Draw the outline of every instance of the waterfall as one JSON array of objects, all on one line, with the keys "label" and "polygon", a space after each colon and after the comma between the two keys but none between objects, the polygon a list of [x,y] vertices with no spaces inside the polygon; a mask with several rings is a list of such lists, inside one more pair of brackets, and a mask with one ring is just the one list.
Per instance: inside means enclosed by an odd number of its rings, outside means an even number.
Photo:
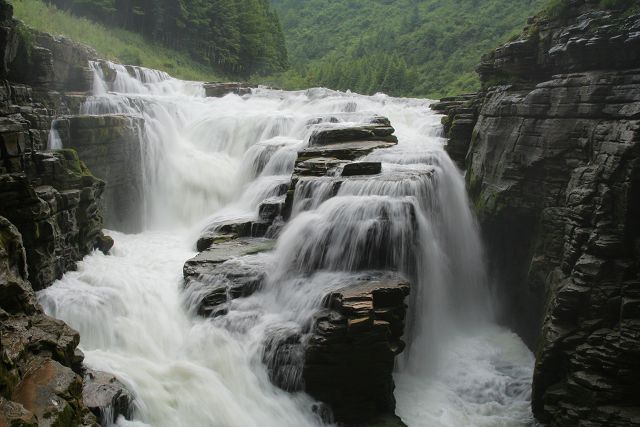
[{"label": "waterfall", "polygon": [[47,146],[47,150],[55,150],[62,149],[63,145],[62,140],[56,127],[57,120],[53,120],[51,124],[50,130],[48,135]]},{"label": "waterfall", "polygon": [[[321,89],[293,92],[256,89],[249,95],[206,99],[201,83],[181,81],[159,71],[94,61],[94,92],[81,109],[84,114],[127,114],[144,118],[142,141],[147,230],[134,236],[110,231],[116,243],[109,257],[96,252],[82,260],[77,269],[37,295],[45,310],[79,330],[88,366],[114,373],[136,394],[136,422],[118,421],[122,425],[185,426],[322,426],[318,403],[300,390],[296,360],[288,374],[286,391],[273,385],[269,376],[269,350],[280,337],[304,335],[324,296],[361,270],[401,271],[412,282],[405,338],[409,346],[398,358],[396,372],[398,413],[409,426],[526,425],[530,421],[528,392],[533,358],[515,335],[494,325],[479,233],[466,196],[463,177],[444,151],[439,117],[429,110],[426,100],[393,98],[380,94],[370,97]],[[363,160],[381,162],[383,171],[375,177],[329,177],[300,180],[295,190],[292,217],[282,230],[272,251],[234,259],[224,267],[256,269],[266,276],[263,288],[250,296],[232,300],[225,315],[210,319],[196,317],[193,306],[203,295],[198,285],[182,291],[182,265],[194,255],[193,244],[202,229],[227,221],[256,220],[261,202],[280,196],[289,184],[298,150],[307,146],[314,129],[366,123],[381,115],[390,118],[400,144],[368,154]],[[212,276],[207,281],[224,281],[224,276]]]}]

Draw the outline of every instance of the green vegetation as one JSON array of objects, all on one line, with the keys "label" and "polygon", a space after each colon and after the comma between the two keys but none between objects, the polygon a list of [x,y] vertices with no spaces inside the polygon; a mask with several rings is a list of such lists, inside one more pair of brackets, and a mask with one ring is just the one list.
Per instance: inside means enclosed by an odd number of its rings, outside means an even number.
[{"label": "green vegetation", "polygon": [[[278,11],[285,35],[292,69],[271,79],[272,84],[290,88],[319,85],[342,89],[348,88],[366,93],[384,90],[392,94],[436,97],[479,89],[479,83],[475,70],[481,55],[507,39],[524,26],[527,18],[543,8],[548,0],[278,0],[271,0]],[[389,88],[391,73],[401,77]]]},{"label": "green vegetation", "polygon": [[39,0],[14,0],[13,4],[15,17],[21,20],[27,25],[38,30],[65,36],[79,42],[92,46],[98,53],[103,58],[129,64],[140,65],[165,71],[176,77],[189,80],[200,80],[205,81],[220,80],[222,75],[213,71],[210,67],[198,63],[186,55],[147,41],[140,35],[125,30],[109,28],[84,18],[77,17],[68,13],[46,5]]},{"label": "green vegetation", "polygon": [[146,39],[189,55],[193,59],[216,69],[242,76],[271,73],[284,70],[288,65],[287,54],[278,17],[267,0],[48,0],[60,9],[93,19],[115,28],[125,29],[143,35]]}]

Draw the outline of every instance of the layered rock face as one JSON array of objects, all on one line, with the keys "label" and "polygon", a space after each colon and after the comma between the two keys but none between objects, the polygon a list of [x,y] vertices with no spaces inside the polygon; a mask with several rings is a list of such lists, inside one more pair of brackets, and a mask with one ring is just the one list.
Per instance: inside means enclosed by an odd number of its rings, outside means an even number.
[{"label": "layered rock face", "polygon": [[37,302],[33,288],[28,280],[27,255],[18,229],[0,215],[0,426],[97,426],[99,421],[104,425],[114,422],[119,415],[130,416],[133,408],[133,398],[123,385],[114,378],[105,373],[86,371],[82,364],[83,355],[77,348],[79,341],[79,334],[61,321],[45,315]]},{"label": "layered rock face", "polygon": [[82,403],[82,382],[79,373],[81,369],[82,355],[75,351],[79,341],[78,334],[62,322],[44,315],[27,280],[26,254],[18,230],[5,218],[0,217],[0,324],[2,358],[0,367],[0,424],[9,426],[64,425],[96,425],[96,420]]},{"label": "layered rock face", "polygon": [[[92,54],[90,50],[65,40],[56,39],[43,34],[30,34],[29,30],[11,18],[12,10],[9,4],[2,2],[0,6],[4,19],[0,24],[4,37],[0,41],[0,51],[4,59],[0,77],[13,80],[3,80],[0,92],[0,214],[12,222],[20,231],[26,250],[30,282],[36,290],[46,287],[68,270],[75,268],[75,263],[97,246],[108,251],[108,244],[101,232],[103,221],[100,207],[104,184],[90,173],[74,151],[41,152],[46,146],[52,120],[60,112],[69,113],[76,103],[75,96],[62,94],[51,88],[68,87],[67,82],[72,80],[78,84],[77,74],[88,70],[88,59]],[[36,50],[39,54],[25,55],[24,50]],[[38,84],[34,88],[15,81]]]},{"label": "layered rock face", "polygon": [[514,327],[537,352],[533,388],[533,408],[536,418],[554,425],[640,426],[640,396],[637,392],[640,370],[639,262],[640,258],[640,70],[636,69],[640,52],[640,16],[627,11],[596,10],[594,2],[572,1],[559,19],[533,18],[521,38],[484,57],[479,71],[486,89],[473,100],[459,100],[457,105],[440,104],[439,108],[447,112],[449,121],[456,118],[456,109],[477,107],[477,123],[454,142],[459,162],[466,165],[468,186],[479,215],[502,305],[503,319]]},{"label": "layered rock face", "polygon": [[77,348],[80,335],[63,322],[47,316],[37,302],[34,291],[48,286],[68,270],[75,269],[76,262],[96,248],[108,253],[114,241],[103,235],[102,197],[106,183],[91,174],[74,149],[45,151],[52,120],[60,114],[78,113],[85,94],[59,91],[88,90],[92,81],[87,60],[95,55],[90,49],[46,34],[32,32],[13,20],[11,6],[0,0],[0,51],[3,61],[0,65],[0,426],[94,426],[111,424],[120,414],[130,415],[133,399],[121,383],[106,374],[86,372],[82,364],[83,356]]},{"label": "layered rock face", "polygon": [[111,248],[102,232],[102,216],[99,205],[105,182],[99,180],[92,175],[72,150],[61,150],[53,153],[37,152],[25,159],[26,167],[24,173],[6,174],[0,175],[0,214],[10,220],[19,230],[26,247],[29,276],[32,286],[37,290],[48,286],[65,272],[75,268],[75,263],[95,248],[101,248],[106,252]]},{"label": "layered rock face", "polygon": [[409,293],[410,286],[407,280],[398,274],[375,272],[367,272],[353,275],[346,280],[343,288],[328,295],[324,302],[324,309],[316,314],[311,333],[305,344],[305,361],[302,375],[306,391],[319,400],[329,404],[336,419],[348,423],[356,423],[385,414],[393,414],[395,409],[394,386],[392,375],[395,356],[401,353],[405,345],[401,338],[404,332],[404,320],[406,312],[405,298]]},{"label": "layered rock face", "polygon": [[95,176],[105,181],[104,205],[105,227],[124,232],[140,232],[143,227],[143,175],[141,146],[143,127],[143,118],[118,115],[86,116],[75,115],[57,119],[53,127],[58,130],[64,147],[75,149],[79,156]]},{"label": "layered rock face", "polygon": [[62,37],[56,37],[46,33],[39,32],[29,29],[19,22],[13,19],[13,6],[3,0],[0,5],[0,50],[3,54],[0,66],[0,78],[36,87],[42,92],[55,91],[89,91],[92,83],[92,75],[87,62],[97,56],[93,49]]}]

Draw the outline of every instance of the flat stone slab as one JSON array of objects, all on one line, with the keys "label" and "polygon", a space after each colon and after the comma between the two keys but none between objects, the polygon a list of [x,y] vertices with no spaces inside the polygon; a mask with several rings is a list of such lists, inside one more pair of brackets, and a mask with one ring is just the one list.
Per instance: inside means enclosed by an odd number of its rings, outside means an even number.
[{"label": "flat stone slab", "polygon": [[345,165],[347,161],[338,159],[334,157],[318,157],[301,161],[295,165],[294,174],[300,176],[325,176],[329,175],[340,166]]},{"label": "flat stone slab", "polygon": [[298,160],[303,161],[318,157],[332,157],[341,160],[346,160],[351,161],[364,156],[377,149],[384,148],[390,148],[398,143],[385,141],[365,140],[367,141],[355,141],[324,145],[312,146],[299,151]]},{"label": "flat stone slab", "polygon": [[195,257],[189,260],[184,264],[183,271],[185,278],[193,278],[203,274],[211,273],[211,268],[218,264],[221,264],[233,258],[269,251],[275,246],[275,240],[264,238],[239,238],[222,243],[214,244],[208,249],[202,252]]},{"label": "flat stone slab", "polygon": [[397,142],[397,138],[393,134],[396,130],[387,122],[385,123],[376,123],[359,125],[345,126],[333,126],[325,128],[320,128],[312,134],[309,140],[310,145],[327,145],[346,142],[365,140],[379,140],[391,142]]}]

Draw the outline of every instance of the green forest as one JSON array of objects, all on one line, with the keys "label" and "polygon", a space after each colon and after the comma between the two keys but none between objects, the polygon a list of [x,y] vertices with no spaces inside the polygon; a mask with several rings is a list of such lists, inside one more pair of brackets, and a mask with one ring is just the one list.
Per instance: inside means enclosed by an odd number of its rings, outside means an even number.
[{"label": "green forest", "polygon": [[433,97],[475,90],[480,86],[474,70],[482,55],[521,30],[527,19],[545,7],[546,0],[271,0],[278,12],[287,43],[292,68],[274,80],[276,84],[298,87],[321,85],[343,90],[349,88],[362,94],[383,91],[397,95],[428,96]]},{"label": "green forest", "polygon": [[[58,31],[93,45],[114,60],[159,68],[183,78],[211,78],[238,79],[290,89],[320,86],[369,94],[381,92],[399,96],[437,97],[477,90],[479,83],[475,70],[481,55],[519,33],[529,17],[543,10],[560,13],[567,0],[208,0],[49,0],[48,6],[38,0],[16,0],[16,14],[28,24],[46,31]],[[134,40],[134,33],[145,40],[115,50],[112,42],[101,42],[105,35],[110,38],[117,36],[119,41]],[[632,0],[602,0],[606,3],[634,2]],[[94,32],[86,19],[99,22]],[[75,16],[83,20],[74,25]]]},{"label": "green forest", "polygon": [[120,28],[141,34],[147,39],[188,55],[195,60],[227,73],[243,77],[269,74],[288,68],[287,53],[277,14],[270,5],[268,0],[49,0],[57,8],[87,17],[112,27]]}]

